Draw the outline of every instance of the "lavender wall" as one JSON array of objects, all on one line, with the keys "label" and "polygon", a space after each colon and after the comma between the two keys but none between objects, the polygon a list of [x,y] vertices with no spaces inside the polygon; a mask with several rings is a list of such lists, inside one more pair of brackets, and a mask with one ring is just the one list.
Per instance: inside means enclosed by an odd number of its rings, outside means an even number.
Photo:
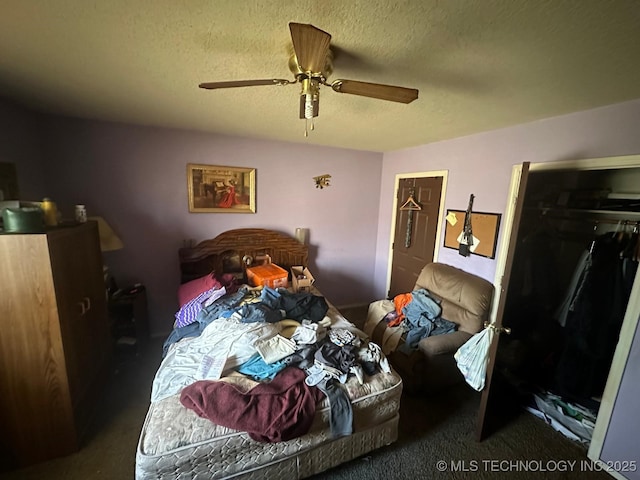
[{"label": "lavender wall", "polygon": [[[524,162],[540,162],[634,154],[640,153],[640,136],[637,129],[640,124],[640,100],[629,102],[503,129],[384,154],[380,192],[380,206],[375,263],[375,291],[378,296],[384,296],[386,291],[387,265],[391,227],[395,175],[402,173],[442,170],[449,170],[445,208],[466,210],[470,192],[475,194],[474,211],[505,213],[512,166]],[[478,256],[462,257],[454,250],[440,247],[439,260],[476,274],[493,282],[497,261]]]},{"label": "lavender wall", "polygon": [[[232,228],[253,227],[274,229],[293,235],[296,226],[310,229],[310,267],[322,292],[337,305],[369,302],[373,297],[373,258],[375,250],[382,154],[376,153],[231,137],[201,133],[51,117],[46,122],[44,141],[48,154],[47,179],[52,195],[66,217],[72,216],[74,203],[85,203],[89,215],[102,215],[126,244],[123,250],[105,253],[105,260],[120,283],[139,281],[147,285],[153,334],[169,332],[177,305],[176,294],[179,278],[177,251],[185,239],[204,240]],[[257,214],[189,213],[187,205],[186,163],[251,167],[257,168]],[[332,175],[330,188],[316,189],[312,177],[326,173]]]},{"label": "lavender wall", "polygon": [[41,200],[46,193],[39,138],[38,116],[31,112],[7,100],[0,99],[0,162],[15,163],[17,172],[20,195],[22,200]]}]

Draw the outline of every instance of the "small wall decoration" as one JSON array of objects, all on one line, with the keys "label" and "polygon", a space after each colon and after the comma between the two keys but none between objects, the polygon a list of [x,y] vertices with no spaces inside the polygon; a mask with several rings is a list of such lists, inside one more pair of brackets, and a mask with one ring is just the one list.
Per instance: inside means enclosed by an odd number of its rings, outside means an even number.
[{"label": "small wall decoration", "polygon": [[256,187],[254,168],[207,165],[195,164],[187,164],[188,195],[189,212],[220,213],[255,213],[256,209],[255,197]]},{"label": "small wall decoration", "polygon": [[[501,214],[495,213],[490,213],[472,212],[471,217],[473,244],[470,249],[470,253],[490,258],[495,258],[496,248],[500,222],[501,218]],[[463,239],[463,229],[465,222],[466,214],[466,210],[447,210],[445,226],[445,237],[444,246],[450,248],[458,250]]]},{"label": "small wall decoration", "polygon": [[322,189],[326,187],[330,186],[330,181],[331,175],[327,174],[326,174],[318,176],[312,178],[314,178],[316,188],[318,188]]}]

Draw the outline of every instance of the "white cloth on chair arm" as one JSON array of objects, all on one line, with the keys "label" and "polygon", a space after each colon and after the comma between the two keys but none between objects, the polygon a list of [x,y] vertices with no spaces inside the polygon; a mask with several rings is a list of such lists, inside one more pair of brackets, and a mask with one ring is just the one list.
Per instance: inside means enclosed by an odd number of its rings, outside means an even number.
[{"label": "white cloth on chair arm", "polygon": [[430,357],[447,354],[451,355],[455,353],[461,345],[462,345],[472,336],[470,333],[462,331],[456,331],[451,333],[427,337],[421,340],[418,344],[418,348],[425,356]]}]

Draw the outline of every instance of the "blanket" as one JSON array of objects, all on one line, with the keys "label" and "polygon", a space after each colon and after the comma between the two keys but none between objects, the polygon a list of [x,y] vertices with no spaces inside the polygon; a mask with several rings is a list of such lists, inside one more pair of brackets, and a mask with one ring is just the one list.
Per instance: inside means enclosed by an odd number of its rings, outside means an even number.
[{"label": "blanket", "polygon": [[276,442],[289,440],[305,434],[309,431],[316,411],[316,403],[324,396],[318,388],[309,386],[305,384],[306,373],[300,369],[293,367],[286,367],[271,382],[259,384],[248,392],[242,392],[233,385],[225,382],[211,381],[198,381],[184,388],[181,393],[180,400],[185,407],[194,410],[199,416],[206,418],[219,425],[247,432],[252,439],[262,442]]}]

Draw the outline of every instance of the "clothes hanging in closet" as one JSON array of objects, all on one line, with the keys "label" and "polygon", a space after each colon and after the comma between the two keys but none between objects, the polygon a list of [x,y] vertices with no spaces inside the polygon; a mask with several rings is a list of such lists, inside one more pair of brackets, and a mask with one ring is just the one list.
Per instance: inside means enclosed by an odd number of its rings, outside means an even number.
[{"label": "clothes hanging in closet", "polygon": [[609,372],[638,263],[620,257],[626,246],[616,234],[607,233],[596,238],[591,246],[589,255],[582,271],[566,317],[566,345],[561,355],[556,371],[556,390],[561,394],[577,400],[588,400],[602,395]]},{"label": "clothes hanging in closet", "polygon": [[520,271],[515,278],[519,278],[521,283],[518,287],[519,295],[525,299],[530,297],[540,311],[540,317],[545,318],[550,315],[552,306],[558,302],[558,294],[560,290],[557,254],[560,248],[560,240],[554,230],[543,225],[527,235],[522,239],[518,252],[520,259],[515,263]]}]

